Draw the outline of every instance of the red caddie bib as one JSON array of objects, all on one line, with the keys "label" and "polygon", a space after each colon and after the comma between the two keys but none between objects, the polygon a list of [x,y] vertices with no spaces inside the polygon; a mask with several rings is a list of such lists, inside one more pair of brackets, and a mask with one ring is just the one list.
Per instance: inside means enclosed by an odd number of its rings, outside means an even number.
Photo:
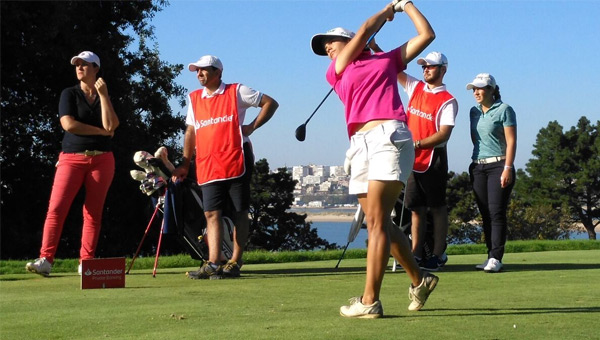
[{"label": "red caddie bib", "polygon": [[[421,81],[417,84],[408,104],[407,125],[412,134],[414,140],[421,140],[437,132],[440,128],[439,124],[441,108],[448,102],[455,99],[448,91],[443,91],[436,93],[428,92],[424,91],[425,83]],[[415,150],[415,159],[413,171],[421,173],[427,171],[430,167],[433,156],[433,148],[420,148]]]},{"label": "red caddie bib", "polygon": [[202,89],[196,90],[190,94],[191,104],[193,109],[195,121],[196,155],[196,168],[197,180],[200,185],[222,180],[241,177],[245,172],[243,145],[243,138],[237,110],[237,92],[238,84],[227,84],[223,93],[207,98],[202,98]]}]

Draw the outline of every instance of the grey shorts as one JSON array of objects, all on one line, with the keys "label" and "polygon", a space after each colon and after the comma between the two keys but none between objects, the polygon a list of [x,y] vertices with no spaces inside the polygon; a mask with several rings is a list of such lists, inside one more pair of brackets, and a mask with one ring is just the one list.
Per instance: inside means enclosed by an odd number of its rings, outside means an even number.
[{"label": "grey shorts", "polygon": [[363,194],[367,192],[369,181],[374,180],[406,182],[412,171],[414,160],[414,150],[412,140],[412,136],[405,123],[401,121],[392,120],[381,124],[367,131],[359,132],[352,136],[350,146],[346,153],[346,157],[350,160],[350,175],[349,194]]}]

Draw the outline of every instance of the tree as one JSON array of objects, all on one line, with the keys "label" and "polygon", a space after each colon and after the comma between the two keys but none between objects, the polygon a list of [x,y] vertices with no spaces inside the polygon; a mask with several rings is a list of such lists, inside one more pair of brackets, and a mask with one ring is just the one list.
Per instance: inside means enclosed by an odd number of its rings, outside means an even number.
[{"label": "tree", "polygon": [[481,219],[473,193],[468,172],[464,172],[459,175],[449,171],[448,176],[449,178],[446,192],[447,194],[449,230],[448,242],[457,244],[464,243],[479,243],[483,242],[483,230],[481,227]]},{"label": "tree", "polygon": [[569,237],[570,226],[572,225],[568,216],[562,213],[562,211],[567,211],[568,207],[562,207],[562,209],[555,209],[549,204],[528,205],[519,198],[513,198],[509,204],[507,215],[508,225],[509,225],[507,238],[510,240],[522,240],[531,239],[548,240],[565,239]]},{"label": "tree", "polygon": [[317,236],[316,228],[311,228],[311,223],[305,221],[306,216],[287,211],[293,203],[293,192],[296,182],[287,171],[286,168],[279,168],[276,173],[270,173],[267,159],[261,159],[255,163],[255,172],[252,179],[252,192],[250,213],[251,219],[250,233],[248,248],[253,249],[276,250],[306,250],[335,248],[336,244],[331,244]]},{"label": "tree", "polygon": [[600,139],[599,135],[600,121],[594,125],[585,117],[581,117],[576,127],[572,127],[569,131],[563,134],[563,127],[555,121],[549,123],[547,127],[540,130],[537,136],[536,143],[532,152],[533,156],[526,165],[527,174],[523,173],[516,185],[515,189],[524,205],[540,208],[540,213],[550,213],[549,206],[561,216],[552,222],[563,221],[560,227],[568,227],[573,223],[580,223],[585,227],[590,239],[596,239],[595,228],[600,222]]},{"label": "tree", "polygon": [[[2,175],[0,182],[2,215],[1,245],[3,258],[35,257],[39,248],[41,233],[62,135],[57,110],[60,94],[63,89],[77,83],[73,68],[69,63],[71,57],[84,50],[92,50],[100,56],[103,76],[107,83],[110,96],[121,123],[113,140],[116,163],[116,174],[106,201],[102,232],[97,254],[101,256],[115,256],[134,250],[148,220],[139,213],[146,209],[147,201],[139,192],[137,183],[131,179],[128,172],[135,167],[132,158],[136,150],[154,151],[163,144],[176,148],[174,137],[184,128],[183,118],[174,115],[168,101],[176,97],[183,106],[184,89],[173,81],[184,65],[173,65],[160,60],[158,46],[149,46],[153,39],[153,28],[148,21],[167,4],[164,0],[153,1],[63,1],[29,2],[1,1],[1,88],[2,130],[0,158]],[[65,225],[57,257],[77,257],[78,253],[81,224],[81,201],[80,196],[74,203]]]}]

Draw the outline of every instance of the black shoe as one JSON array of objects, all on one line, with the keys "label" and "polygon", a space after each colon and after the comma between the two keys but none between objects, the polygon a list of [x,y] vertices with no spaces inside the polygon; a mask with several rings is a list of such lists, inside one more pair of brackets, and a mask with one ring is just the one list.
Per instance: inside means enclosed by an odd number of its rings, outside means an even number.
[{"label": "black shoe", "polygon": [[218,266],[210,262],[206,261],[197,271],[190,272],[186,272],[186,276],[191,279],[222,279],[223,274],[222,266]]},{"label": "black shoe", "polygon": [[436,255],[432,255],[429,259],[425,260],[420,264],[420,268],[423,270],[428,271],[439,271],[441,267],[440,264],[441,261],[439,259]]},{"label": "black shoe", "polygon": [[240,277],[240,267],[236,261],[229,260],[222,268],[223,276],[225,278],[236,278]]}]

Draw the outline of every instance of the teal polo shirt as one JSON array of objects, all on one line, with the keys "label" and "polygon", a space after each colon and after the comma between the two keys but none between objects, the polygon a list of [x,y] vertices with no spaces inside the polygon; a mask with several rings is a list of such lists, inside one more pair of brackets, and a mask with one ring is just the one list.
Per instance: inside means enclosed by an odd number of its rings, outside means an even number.
[{"label": "teal polo shirt", "polygon": [[474,145],[472,159],[474,160],[506,155],[506,140],[503,127],[516,126],[516,115],[513,109],[509,105],[505,104],[501,101],[496,101],[488,111],[484,114],[480,105],[472,107],[470,111],[470,130]]}]

